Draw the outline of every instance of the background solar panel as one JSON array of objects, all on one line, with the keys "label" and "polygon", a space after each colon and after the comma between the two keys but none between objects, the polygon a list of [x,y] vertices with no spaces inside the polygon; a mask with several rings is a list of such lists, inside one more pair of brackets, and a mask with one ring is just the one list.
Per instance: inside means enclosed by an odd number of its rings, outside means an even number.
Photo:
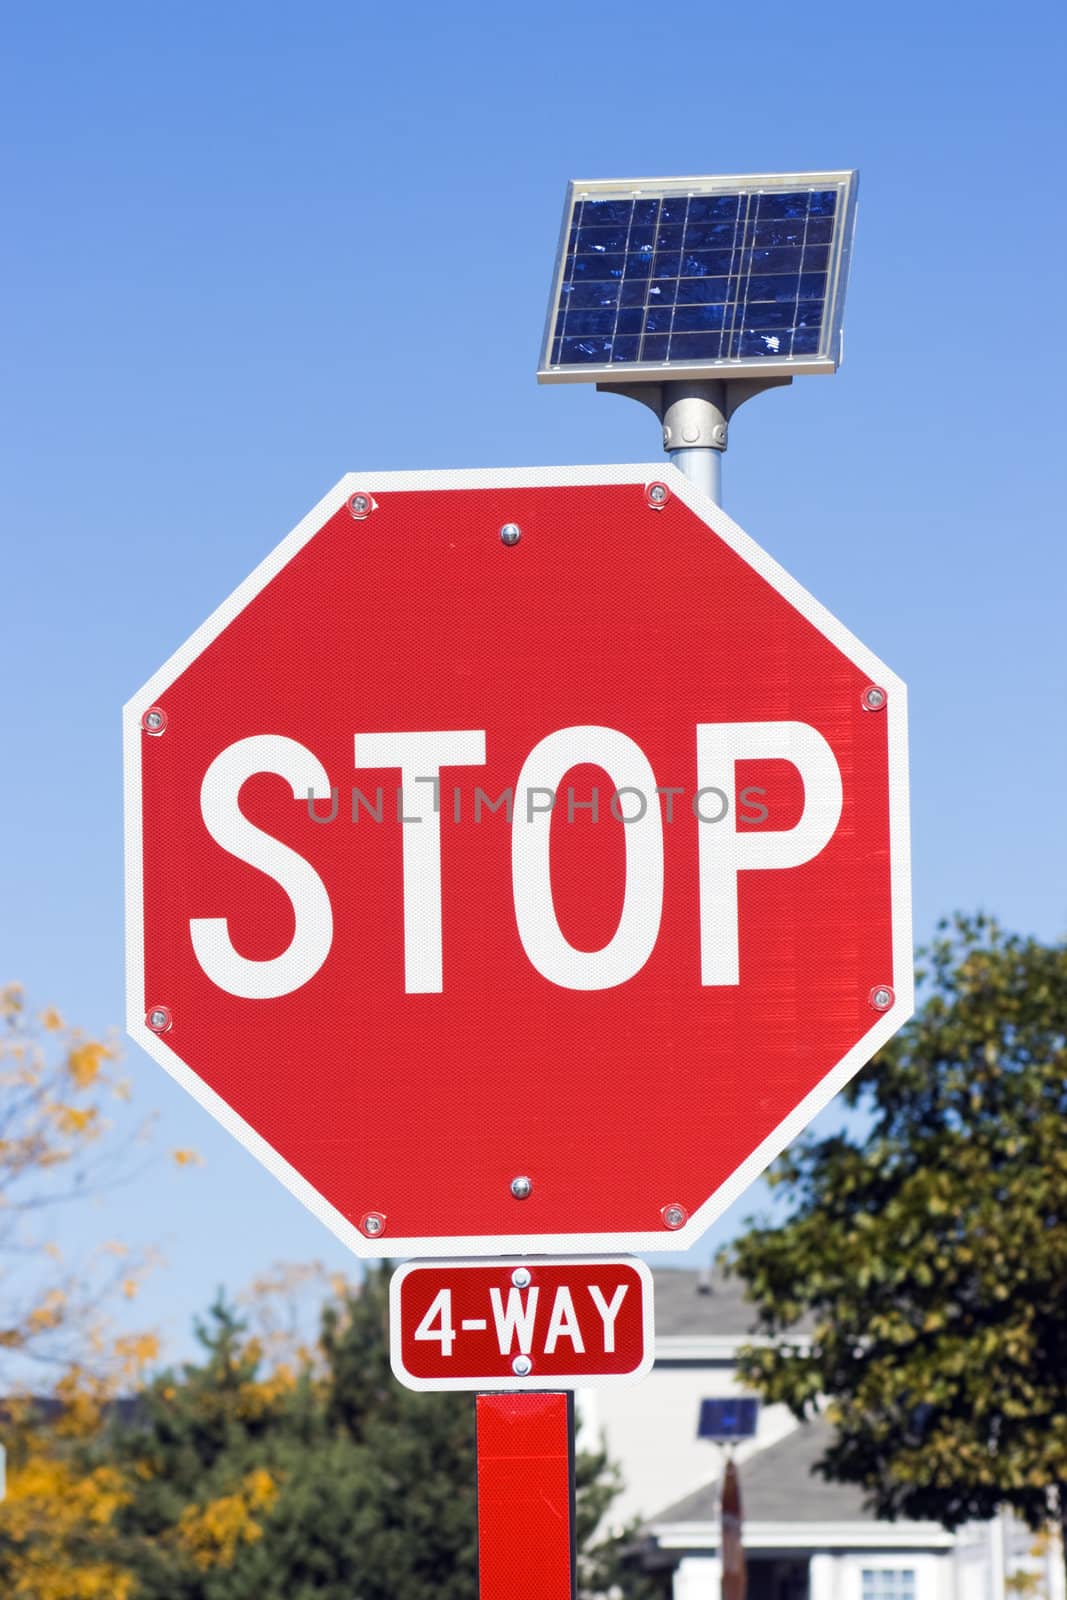
[{"label": "background solar panel", "polygon": [[842,248],[846,207],[843,184],[832,187],[603,198],[588,192],[574,201],[544,365],[558,369],[650,363],[760,362],[833,358],[834,331],[831,301],[837,280],[834,266]]},{"label": "background solar panel", "polygon": [[748,1438],[756,1434],[759,1403],[756,1399],[742,1398],[719,1398],[701,1400],[698,1422],[698,1437],[717,1441]]}]

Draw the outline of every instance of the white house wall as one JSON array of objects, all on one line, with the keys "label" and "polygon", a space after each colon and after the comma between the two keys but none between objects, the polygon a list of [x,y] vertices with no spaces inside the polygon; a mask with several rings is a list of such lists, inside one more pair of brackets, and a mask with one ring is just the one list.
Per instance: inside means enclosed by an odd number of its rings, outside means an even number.
[{"label": "white house wall", "polygon": [[[657,1365],[645,1380],[633,1386],[581,1392],[577,1400],[580,1425],[591,1445],[603,1434],[611,1458],[620,1464],[626,1488],[611,1510],[612,1521],[622,1524],[636,1517],[647,1518],[719,1477],[724,1453],[717,1447],[696,1437],[700,1401],[706,1398],[729,1397],[752,1392],[740,1385],[726,1366],[676,1367]],[[756,1450],[778,1442],[799,1425],[786,1406],[774,1405],[760,1407],[757,1436],[739,1447],[735,1456],[741,1463]]]},{"label": "white house wall", "polygon": [[910,1569],[915,1572],[915,1600],[953,1600],[953,1564],[951,1552],[940,1554],[902,1548],[883,1553],[871,1551],[856,1552],[830,1557],[835,1570],[835,1592],[832,1596],[818,1596],[812,1587],[809,1600],[862,1600],[862,1574],[865,1569],[899,1570]]},{"label": "white house wall", "polygon": [[[882,1553],[876,1551],[850,1552],[813,1551],[809,1559],[809,1600],[862,1600],[864,1569],[912,1569],[916,1576],[915,1600],[962,1600],[955,1592],[954,1562],[950,1551],[941,1553],[901,1548]],[[721,1592],[721,1565],[717,1554],[689,1553],[679,1561],[673,1576],[673,1600],[718,1600]],[[750,1550],[748,1559],[753,1560],[755,1552]]]},{"label": "white house wall", "polygon": [[[598,1444],[602,1435],[611,1458],[619,1463],[626,1488],[609,1514],[615,1527],[637,1519],[651,1523],[661,1557],[676,1560],[672,1600],[720,1600],[721,1586],[717,1521],[660,1524],[658,1515],[721,1477],[723,1451],[695,1437],[701,1400],[750,1393],[735,1377],[736,1351],[747,1337],[732,1330],[733,1307],[727,1293],[705,1300],[693,1281],[692,1324],[671,1284],[671,1332],[656,1338],[657,1364],[647,1379],[633,1386],[582,1391],[577,1395],[580,1443]],[[863,1600],[864,1569],[914,1570],[916,1600],[1007,1600],[1006,1577],[1025,1572],[1039,1581],[1035,1600],[1067,1600],[1060,1549],[1054,1540],[1046,1550],[1034,1550],[1033,1537],[1006,1517],[969,1525],[950,1535],[935,1524],[875,1521],[760,1523],[746,1518],[745,1541],[751,1560],[786,1552],[809,1560],[809,1600]],[[799,1424],[785,1406],[760,1406],[757,1436],[736,1450],[739,1462],[791,1435]],[[719,1305],[725,1314],[713,1333],[708,1311]],[[741,1472],[742,1502],[746,1476]]]},{"label": "white house wall", "polygon": [[672,1587],[672,1600],[721,1600],[721,1562],[717,1556],[687,1556],[680,1561],[673,1574]]}]

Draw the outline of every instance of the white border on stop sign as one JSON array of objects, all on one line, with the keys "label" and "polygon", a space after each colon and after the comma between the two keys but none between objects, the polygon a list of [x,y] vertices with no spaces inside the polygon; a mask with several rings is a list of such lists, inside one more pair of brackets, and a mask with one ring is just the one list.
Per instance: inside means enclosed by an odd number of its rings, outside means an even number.
[{"label": "white border on stop sign", "polygon": [[[127,977],[127,1030],[130,1036],[352,1251],[361,1258],[498,1256],[518,1254],[647,1253],[689,1249],[905,1022],[914,1010],[911,908],[906,686],[882,661],[684,475],[668,463],[352,473],[345,475],[125,705],[124,712]],[[868,1032],[679,1229],[642,1232],[478,1235],[466,1237],[367,1237],[328,1201],[147,1026],[144,1005],[141,760],[143,714],[354,493],[597,486],[632,484],[639,487],[660,481],[732,549],[876,684],[887,690],[887,727],[894,1004],[876,1016]]]}]

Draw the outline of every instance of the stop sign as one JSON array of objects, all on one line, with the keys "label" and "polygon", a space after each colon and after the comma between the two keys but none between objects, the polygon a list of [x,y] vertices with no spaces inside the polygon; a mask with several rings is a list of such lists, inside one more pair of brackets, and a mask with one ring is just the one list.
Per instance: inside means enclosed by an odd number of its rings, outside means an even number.
[{"label": "stop sign", "polygon": [[126,714],[131,1034],[361,1256],[687,1247],[911,1012],[904,687],[897,678],[675,469],[628,467],[347,476],[131,701]]}]

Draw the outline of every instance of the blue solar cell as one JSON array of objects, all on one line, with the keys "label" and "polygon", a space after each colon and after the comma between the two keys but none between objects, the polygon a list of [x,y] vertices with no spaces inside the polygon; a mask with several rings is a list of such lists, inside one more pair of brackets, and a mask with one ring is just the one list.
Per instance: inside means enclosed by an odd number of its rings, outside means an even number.
[{"label": "blue solar cell", "polygon": [[736,223],[716,223],[694,222],[691,218],[685,229],[685,247],[691,250],[713,248],[732,248],[736,231]]},{"label": "blue solar cell", "polygon": [[743,252],[741,268],[763,275],[786,273],[798,274],[800,270],[802,253],[800,249],[783,247],[775,247],[764,249],[753,249]]},{"label": "blue solar cell", "polygon": [[617,281],[596,281],[592,282],[575,282],[563,286],[569,313],[574,310],[614,306],[619,304],[623,285]]},{"label": "blue solar cell", "polygon": [[682,276],[716,276],[729,273],[735,265],[735,252],[726,250],[687,250],[683,255]]},{"label": "blue solar cell", "polygon": [[742,197],[735,195],[710,197],[690,197],[688,207],[688,219],[690,223],[722,220],[732,222],[736,220]]},{"label": "blue solar cell", "polygon": [[817,244],[828,244],[832,241],[833,225],[833,217],[808,217],[805,239],[806,245]]},{"label": "blue solar cell", "polygon": [[633,215],[634,207],[633,201],[615,200],[586,200],[583,204],[578,226],[589,225],[605,225],[613,223],[629,223]]},{"label": "blue solar cell", "polygon": [[805,242],[807,218],[790,220],[761,220],[756,222],[753,231],[753,243],[757,246],[794,246],[801,247]]},{"label": "blue solar cell", "polygon": [[833,319],[827,303],[832,282],[831,259],[840,260],[847,186],[838,188],[750,189],[728,194],[674,194],[652,199],[620,196],[578,198],[573,207],[550,346],[552,366],[609,366],[628,363],[762,361],[829,354]]},{"label": "blue solar cell", "polygon": [[723,328],[727,308],[721,304],[710,305],[679,305],[674,308],[674,317],[672,328],[673,332],[705,331]]},{"label": "blue solar cell", "polygon": [[574,256],[571,270],[574,280],[582,279],[588,281],[622,277],[627,259],[622,253],[616,254],[597,254],[586,256]]},{"label": "blue solar cell", "polygon": [[693,277],[679,279],[676,292],[677,304],[698,304],[721,303],[727,301],[732,280],[727,275],[701,278]]},{"label": "blue solar cell", "polygon": [[746,303],[766,301],[781,301],[792,303],[798,298],[799,286],[802,280],[798,274],[783,274],[771,276],[753,275],[748,279],[746,297]]},{"label": "blue solar cell", "polygon": [[790,336],[784,333],[751,331],[746,329],[742,331],[737,346],[737,354],[742,357],[767,356],[783,355],[782,346],[783,339]]},{"label": "blue solar cell", "polygon": [[798,284],[798,299],[816,299],[825,303],[827,292],[827,279],[825,273],[806,272],[800,278]]},{"label": "blue solar cell", "polygon": [[628,308],[643,306],[646,300],[648,289],[647,279],[631,272],[624,279],[618,289],[620,306]]},{"label": "blue solar cell", "polygon": [[721,331],[700,333],[675,333],[671,336],[669,348],[670,359],[677,360],[691,359],[700,360],[718,360],[721,354],[723,337]]},{"label": "blue solar cell", "polygon": [[[766,302],[749,304],[745,317],[745,325],[749,329],[776,331],[794,327],[796,320],[796,304]],[[572,327],[573,317],[568,317],[568,331]]]},{"label": "blue solar cell", "polygon": [[664,197],[660,204],[660,221],[664,223],[684,223],[687,216],[689,204],[689,197]]},{"label": "blue solar cell", "polygon": [[[773,218],[801,218],[811,215],[833,215],[837,194],[833,191],[817,196],[808,190],[794,193],[764,193],[755,197],[758,216],[762,219]],[[820,202],[817,207],[814,202],[817,198]]]},{"label": "blue solar cell", "polygon": [[578,230],[576,249],[578,254],[607,253],[627,250],[629,229],[626,225],[617,225],[612,227],[583,227]]},{"label": "blue solar cell", "polygon": [[612,340],[599,338],[574,338],[564,337],[562,341],[561,358],[564,362],[577,364],[606,363],[610,361],[612,350]]},{"label": "blue solar cell", "polygon": [[581,310],[569,309],[566,318],[566,332],[568,336],[603,335],[610,335],[615,331],[616,313],[614,308],[599,310]]}]

